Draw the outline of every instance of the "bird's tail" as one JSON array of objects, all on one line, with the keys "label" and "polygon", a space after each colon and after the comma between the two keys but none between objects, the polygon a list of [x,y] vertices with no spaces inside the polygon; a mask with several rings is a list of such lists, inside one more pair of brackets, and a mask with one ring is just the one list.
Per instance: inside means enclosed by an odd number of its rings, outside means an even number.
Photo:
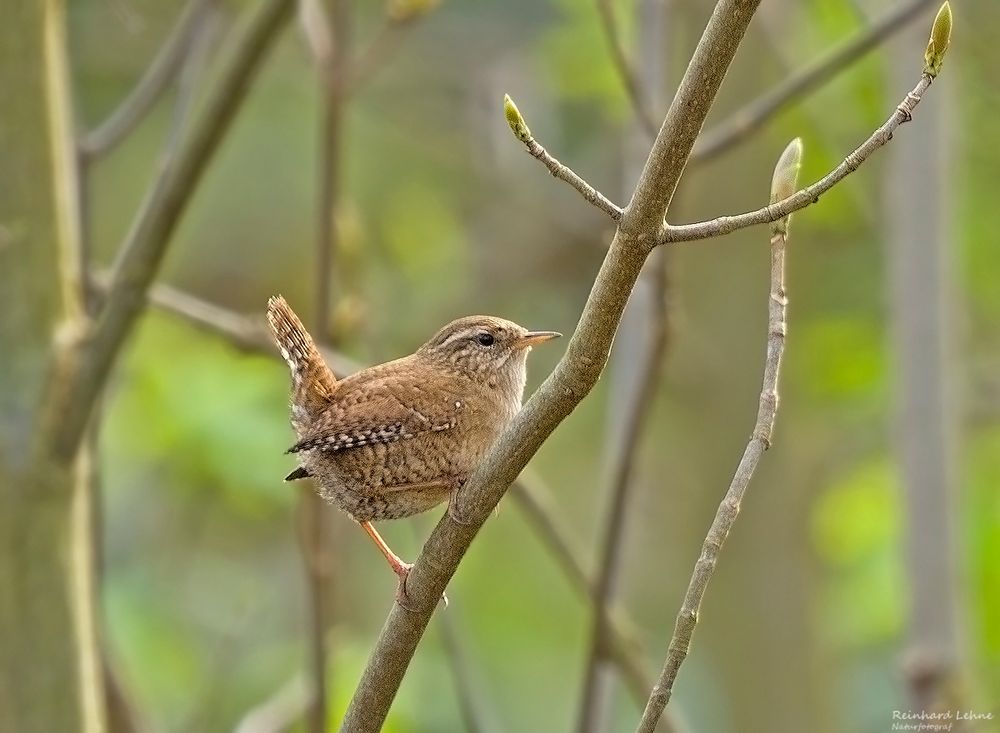
[{"label": "bird's tail", "polygon": [[[272,336],[291,372],[292,386],[293,422],[306,422],[326,405],[336,389],[336,378],[325,363],[312,338],[292,309],[280,295],[268,300],[267,318]],[[296,414],[300,409],[306,414]]]}]

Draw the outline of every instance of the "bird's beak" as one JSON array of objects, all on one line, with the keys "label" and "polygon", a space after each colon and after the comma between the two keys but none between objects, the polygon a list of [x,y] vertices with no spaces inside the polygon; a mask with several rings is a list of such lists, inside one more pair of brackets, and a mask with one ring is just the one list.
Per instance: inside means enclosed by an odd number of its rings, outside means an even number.
[{"label": "bird's beak", "polygon": [[561,336],[560,332],[548,331],[529,331],[518,339],[516,343],[516,347],[523,348],[530,347]]}]

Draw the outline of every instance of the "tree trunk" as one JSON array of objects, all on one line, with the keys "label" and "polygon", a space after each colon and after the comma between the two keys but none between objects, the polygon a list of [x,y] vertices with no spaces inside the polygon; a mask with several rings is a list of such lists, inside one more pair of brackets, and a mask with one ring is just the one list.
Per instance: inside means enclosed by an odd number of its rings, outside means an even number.
[{"label": "tree trunk", "polygon": [[95,623],[88,502],[75,467],[48,460],[37,436],[46,377],[52,372],[54,335],[66,312],[72,324],[80,314],[79,279],[75,264],[78,239],[75,166],[65,55],[63,7],[58,0],[14,0],[6,6],[0,29],[0,200],[0,496],[0,731],[54,733],[103,730]]}]

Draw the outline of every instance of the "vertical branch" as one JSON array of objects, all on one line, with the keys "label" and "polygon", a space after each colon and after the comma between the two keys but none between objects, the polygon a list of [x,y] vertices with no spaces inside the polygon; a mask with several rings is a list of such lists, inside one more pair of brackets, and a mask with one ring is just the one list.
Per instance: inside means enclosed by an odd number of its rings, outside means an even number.
[{"label": "vertical branch", "polygon": [[[594,592],[594,611],[577,723],[579,733],[595,733],[607,727],[612,691],[612,665],[615,650],[604,608],[613,607],[620,583],[623,550],[627,536],[627,516],[633,493],[633,472],[659,380],[665,356],[668,324],[666,311],[667,259],[662,252],[656,250],[645,264],[623,315],[611,361],[608,426],[606,432],[610,470],[607,513],[601,533],[601,541]],[[665,86],[667,7],[663,0],[638,0],[636,10],[640,29],[638,55],[640,62],[638,73],[631,78],[640,100],[651,100],[659,108],[661,91]],[[648,144],[649,125],[642,117],[642,109],[637,105],[631,133],[625,142],[626,180],[638,177]]]},{"label": "vertical branch", "polygon": [[[955,537],[956,502],[956,426],[953,358],[956,349],[951,302],[953,207],[953,180],[949,175],[955,137],[949,118],[953,105],[943,104],[927,108],[915,128],[892,149],[884,181],[888,243],[887,271],[891,318],[891,344],[895,351],[895,449],[902,476],[909,617],[907,674],[915,709],[930,711],[959,708],[959,701],[947,700],[948,688],[960,656],[958,621]],[[904,49],[920,42],[924,29],[902,34],[890,61],[890,78],[897,82],[906,79],[909,64]]]},{"label": "vertical branch", "polygon": [[[330,320],[335,294],[336,262],[339,245],[338,212],[341,195],[345,76],[350,52],[350,0],[331,0],[328,15],[318,0],[313,0],[303,7],[303,21],[315,55],[320,83],[322,118],[320,125],[316,212],[316,232],[314,332],[323,342],[332,338]],[[300,546],[307,583],[309,614],[309,704],[305,713],[308,730],[313,733],[326,731],[330,669],[327,631],[332,625],[333,594],[335,590],[336,523],[330,521],[330,509],[310,483],[301,489],[298,513],[300,528]]]},{"label": "vertical branch", "polygon": [[0,339],[5,352],[0,365],[0,629],[0,729],[25,732],[70,730],[91,733],[104,729],[94,578],[91,505],[84,478],[89,466],[70,460],[58,463],[39,460],[31,447],[41,418],[38,411],[53,350],[53,332],[68,337],[85,327],[86,315],[80,281],[78,194],[68,65],[66,57],[65,8],[59,0],[15,2],[0,24],[0,154],[4,169],[0,189]]},{"label": "vertical branch", "polygon": [[[762,454],[769,448],[778,405],[778,379],[785,341],[787,303],[784,283],[785,249],[789,220],[790,216],[772,225],[770,279],[766,356],[757,416],[751,437],[729,488],[717,512],[704,542],[676,621],[661,675],[653,689],[636,733],[652,733],[670,698],[678,671],[687,655],[698,618],[703,597],[716,566],[719,554],[737,518],[744,495]],[[771,185],[771,201],[775,202],[790,195],[795,189],[802,151],[801,142],[796,138],[787,147],[777,163]]]}]

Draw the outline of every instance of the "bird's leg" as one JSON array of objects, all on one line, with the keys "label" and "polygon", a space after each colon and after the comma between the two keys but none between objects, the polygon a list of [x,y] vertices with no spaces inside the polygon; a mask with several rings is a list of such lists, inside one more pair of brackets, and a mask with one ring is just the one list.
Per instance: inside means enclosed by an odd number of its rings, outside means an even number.
[{"label": "bird's leg", "polygon": [[390,567],[400,580],[400,587],[402,588],[406,578],[413,564],[405,562],[393,552],[374,527],[369,520],[360,523],[361,526],[373,541],[386,559]]},{"label": "bird's leg", "polygon": [[[360,525],[373,541],[386,559],[390,567],[399,579],[396,595],[396,602],[406,610],[414,610],[407,605],[406,580],[413,565],[404,561],[394,553],[374,527],[369,520],[360,523]],[[448,602],[446,594],[442,594],[442,600],[447,608]]]}]

